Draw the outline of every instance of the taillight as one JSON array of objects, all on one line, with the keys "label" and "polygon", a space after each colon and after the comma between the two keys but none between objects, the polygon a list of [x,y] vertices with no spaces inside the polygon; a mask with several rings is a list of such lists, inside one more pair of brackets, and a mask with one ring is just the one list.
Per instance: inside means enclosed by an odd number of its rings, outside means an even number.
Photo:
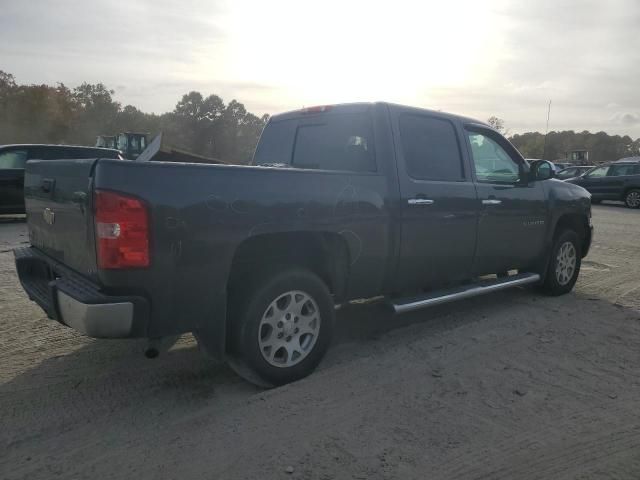
[{"label": "taillight", "polygon": [[149,219],[146,205],[140,199],[109,191],[96,190],[94,202],[97,257],[98,268],[105,269],[117,269],[141,267],[146,267],[150,266],[149,245]]}]

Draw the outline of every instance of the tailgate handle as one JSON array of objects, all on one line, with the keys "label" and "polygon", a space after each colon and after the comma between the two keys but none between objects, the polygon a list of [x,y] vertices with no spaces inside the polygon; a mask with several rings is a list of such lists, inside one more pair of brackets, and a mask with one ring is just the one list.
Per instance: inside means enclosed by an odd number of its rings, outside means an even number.
[{"label": "tailgate handle", "polygon": [[42,180],[41,187],[42,191],[46,193],[50,193],[53,191],[55,184],[55,179],[46,178]]}]

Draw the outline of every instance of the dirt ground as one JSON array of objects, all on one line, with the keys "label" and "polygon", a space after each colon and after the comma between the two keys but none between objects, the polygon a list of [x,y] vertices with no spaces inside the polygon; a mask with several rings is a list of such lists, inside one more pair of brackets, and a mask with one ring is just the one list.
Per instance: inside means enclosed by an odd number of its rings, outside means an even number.
[{"label": "dirt ground", "polygon": [[594,206],[595,241],[574,293],[560,298],[548,298],[522,288],[394,318],[378,306],[349,308],[339,313],[337,340],[317,373],[297,383],[265,392],[257,389],[198,351],[191,337],[184,337],[170,353],[152,361],[141,356],[141,342],[89,340],[47,319],[26,297],[16,280],[10,248],[26,240],[24,223],[0,219],[0,479],[102,478],[169,479],[394,479],[543,479],[640,478],[640,213],[615,205]]}]

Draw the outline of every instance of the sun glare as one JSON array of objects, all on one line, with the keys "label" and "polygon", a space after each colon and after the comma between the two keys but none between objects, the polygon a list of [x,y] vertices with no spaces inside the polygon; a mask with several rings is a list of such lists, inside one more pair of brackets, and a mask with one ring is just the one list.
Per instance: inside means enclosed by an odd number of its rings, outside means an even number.
[{"label": "sun glare", "polygon": [[239,81],[255,83],[271,90],[271,100],[277,104],[295,106],[329,102],[383,100],[415,103],[415,99],[432,100],[431,90],[475,84],[490,73],[495,61],[498,42],[495,17],[488,8],[472,1],[430,2],[354,2],[328,0],[311,4],[297,1],[265,2],[241,1],[230,4],[229,33],[231,75]]}]

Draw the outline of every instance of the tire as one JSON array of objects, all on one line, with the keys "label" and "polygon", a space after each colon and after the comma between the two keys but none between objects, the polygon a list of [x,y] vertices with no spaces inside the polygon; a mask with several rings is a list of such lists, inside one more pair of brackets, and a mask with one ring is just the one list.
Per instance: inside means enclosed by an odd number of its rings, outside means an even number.
[{"label": "tire", "polygon": [[578,278],[581,264],[581,245],[577,233],[572,230],[563,230],[555,238],[549,263],[545,279],[542,288],[544,292],[550,295],[555,296],[566,294],[572,290]]},{"label": "tire", "polygon": [[230,306],[230,318],[233,323],[232,332],[232,348],[230,364],[235,371],[251,382],[260,386],[276,386],[296,381],[312,373],[321,361],[331,342],[335,313],[332,298],[326,285],[318,276],[307,270],[296,268],[290,268],[265,274],[235,293]]},{"label": "tire", "polygon": [[625,193],[625,199],[624,197],[625,205],[629,208],[640,208],[640,189],[632,189]]}]

